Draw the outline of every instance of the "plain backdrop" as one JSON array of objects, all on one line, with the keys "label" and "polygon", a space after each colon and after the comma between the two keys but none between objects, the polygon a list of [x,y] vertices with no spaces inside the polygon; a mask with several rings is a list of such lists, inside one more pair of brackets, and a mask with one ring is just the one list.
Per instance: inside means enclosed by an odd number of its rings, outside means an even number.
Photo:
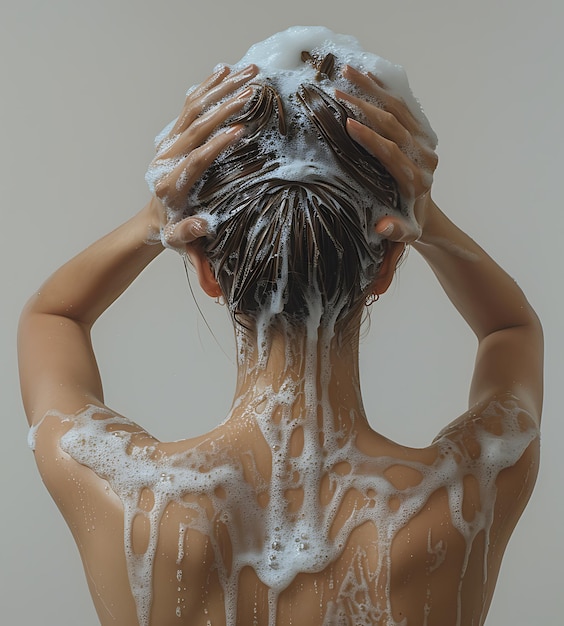
[{"label": "plain backdrop", "polygon": [[[93,626],[98,623],[71,535],[41,482],[26,442],[27,427],[19,396],[15,347],[17,318],[24,303],[45,277],[71,256],[140,209],[149,197],[143,177],[153,152],[152,137],[179,111],[187,87],[204,79],[217,62],[235,63],[252,43],[294,24],[320,25],[358,37],[364,47],[406,67],[413,88],[439,136],[440,162],[433,193],[440,206],[494,256],[519,282],[543,321],[546,335],[546,399],[541,470],[535,493],[510,543],[487,624],[494,626],[562,623],[563,503],[561,448],[564,437],[559,391],[563,384],[563,331],[562,190],[563,172],[562,76],[564,7],[560,0],[475,0],[471,3],[454,0],[287,0],[283,2],[219,0],[197,3],[186,0],[2,0],[0,7],[0,68],[1,308],[2,478],[0,623],[13,625]],[[94,339],[109,405],[164,439],[182,438],[208,430],[227,414],[234,386],[231,330],[224,310],[202,296],[193,277],[194,300],[179,256],[166,251],[97,324]],[[389,293],[371,308],[370,329],[363,343],[362,364],[365,406],[375,429],[408,446],[426,446],[441,427],[465,409],[476,341],[441,292],[429,270],[412,251]]]}]

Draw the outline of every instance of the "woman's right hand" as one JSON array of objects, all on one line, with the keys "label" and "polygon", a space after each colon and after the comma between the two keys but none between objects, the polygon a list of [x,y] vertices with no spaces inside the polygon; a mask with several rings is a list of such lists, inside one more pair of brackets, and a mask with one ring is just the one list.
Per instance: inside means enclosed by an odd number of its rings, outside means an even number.
[{"label": "woman's right hand", "polygon": [[381,162],[398,184],[399,193],[404,204],[413,207],[415,221],[392,215],[383,217],[376,225],[376,231],[391,241],[410,243],[421,237],[427,214],[433,207],[430,193],[434,172],[438,163],[438,158],[433,148],[434,139],[425,134],[419,123],[403,101],[389,93],[382,82],[371,73],[365,74],[347,65],[343,71],[343,76],[356,85],[371,98],[379,102],[382,106],[377,106],[363,99],[338,90],[336,92],[337,97],[348,102],[361,111],[369,122],[370,127],[351,118],[347,119],[347,131],[352,138]]},{"label": "woman's right hand", "polygon": [[228,126],[223,130],[216,132],[219,127],[243,108],[253,94],[253,87],[243,88],[258,72],[258,68],[253,64],[237,72],[233,72],[227,67],[222,67],[187,95],[183,109],[167,135],[162,138],[157,148],[157,154],[149,168],[149,175],[154,191],[152,210],[158,216],[159,230],[164,243],[172,247],[181,246],[205,234],[204,220],[192,217],[181,220],[179,215],[186,214],[189,191],[217,156],[245,132],[243,125]]}]

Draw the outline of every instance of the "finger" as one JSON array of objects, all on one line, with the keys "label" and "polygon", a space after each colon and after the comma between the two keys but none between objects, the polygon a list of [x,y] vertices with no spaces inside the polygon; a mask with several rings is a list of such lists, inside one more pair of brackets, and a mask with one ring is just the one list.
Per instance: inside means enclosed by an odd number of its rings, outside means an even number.
[{"label": "finger", "polygon": [[189,90],[186,96],[186,101],[188,101],[196,99],[216,86],[220,83],[231,73],[231,69],[226,65],[220,65],[212,74],[199,85]]},{"label": "finger", "polygon": [[395,115],[359,98],[336,89],[335,93],[336,97],[348,101],[362,112],[370,123],[374,130],[387,139],[397,144],[402,150],[407,155],[419,166],[432,172],[437,168],[438,158],[434,150],[423,144],[414,136],[410,133],[408,129],[399,122]]},{"label": "finger", "polygon": [[355,84],[382,104],[382,108],[396,117],[400,124],[412,134],[422,134],[420,126],[418,122],[409,109],[401,99],[394,96],[389,93],[380,79],[371,73],[365,74],[346,64],[343,70],[343,76],[348,80]]},{"label": "finger", "polygon": [[386,239],[396,242],[402,242],[409,243],[417,240],[421,234],[421,229],[418,223],[392,216],[387,216],[378,221],[375,228],[377,233],[381,235]]},{"label": "finger", "polygon": [[185,131],[202,112],[214,104],[218,103],[230,94],[234,92],[254,77],[259,71],[257,65],[250,65],[237,72],[231,73],[229,67],[219,71],[217,80],[212,74],[213,80],[188,95],[184,108],[170,135],[178,135]]},{"label": "finger", "polygon": [[197,239],[205,236],[210,233],[209,225],[206,219],[199,216],[192,216],[174,224],[167,224],[163,231],[164,238],[167,244],[172,247],[182,247],[187,244],[191,243]]},{"label": "finger", "polygon": [[237,125],[219,133],[214,137],[188,154],[170,173],[160,179],[155,186],[155,194],[164,204],[173,208],[178,208],[185,200],[187,191],[193,186],[220,153],[244,134],[246,130],[244,126]]},{"label": "finger", "polygon": [[215,107],[199,117],[190,125],[170,147],[159,155],[159,158],[168,159],[187,154],[201,145],[209,138],[212,133],[231,117],[242,109],[252,96],[254,92],[253,88],[249,87],[235,97]]},{"label": "finger", "polygon": [[259,69],[256,65],[252,64],[239,71],[231,74],[212,89],[206,93],[202,99],[202,106],[205,108],[220,101],[230,94],[237,90],[248,82],[258,74]]},{"label": "finger", "polygon": [[371,129],[353,119],[349,118],[347,122],[347,131],[352,139],[358,143],[379,160],[394,179],[398,185],[399,191],[406,201],[411,201],[427,189],[422,183],[421,171],[411,159],[403,153],[396,143],[387,139]]},{"label": "finger", "polygon": [[337,98],[347,101],[362,112],[367,119],[381,135],[394,142],[402,146],[416,142],[406,127],[402,125],[394,115],[383,109],[360,98],[339,90],[335,90],[335,94]]},{"label": "finger", "polygon": [[221,66],[202,83],[198,86],[188,92],[183,108],[171,131],[170,136],[178,135],[188,126],[189,126],[198,114],[198,108],[193,106],[193,102],[201,98],[207,92],[219,83],[230,73],[230,69],[226,66]]}]

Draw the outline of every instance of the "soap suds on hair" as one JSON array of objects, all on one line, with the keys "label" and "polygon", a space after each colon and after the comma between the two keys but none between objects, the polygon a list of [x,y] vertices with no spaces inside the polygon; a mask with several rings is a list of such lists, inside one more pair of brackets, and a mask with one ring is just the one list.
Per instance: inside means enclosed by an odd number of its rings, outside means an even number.
[{"label": "soap suds on hair", "polygon": [[[270,451],[269,480],[263,476],[249,439],[215,441],[213,432],[197,446],[180,453],[164,454],[157,444],[136,445],[139,429],[128,420],[100,407],[90,406],[75,416],[48,414],[73,425],[60,439],[60,449],[107,481],[124,506],[124,553],[140,626],[150,626],[154,565],[162,515],[171,503],[190,512],[190,524],[179,524],[176,561],[178,584],[185,580],[184,565],[191,557],[186,534],[193,529],[207,537],[224,598],[226,626],[236,625],[240,573],[249,566],[269,591],[269,626],[275,626],[279,597],[298,575],[331,572],[329,582],[321,595],[322,622],[327,625],[406,624],[394,618],[390,589],[392,543],[397,536],[421,511],[435,492],[446,491],[451,523],[466,544],[462,569],[451,573],[460,580],[456,626],[460,626],[461,584],[476,537],[483,532],[488,539],[496,502],[496,480],[501,471],[516,464],[538,433],[511,396],[493,400],[481,413],[482,417],[497,416],[498,432],[492,432],[478,419],[473,426],[473,437],[480,452],[472,457],[447,430],[435,443],[437,457],[428,464],[366,453],[355,439],[347,434],[362,417],[353,409],[340,416],[333,397],[331,359],[340,311],[338,303],[324,308],[316,294],[323,286],[315,285],[299,330],[283,318],[276,331],[285,344],[285,362],[275,383],[248,390],[234,400],[233,411]],[[402,97],[421,124],[428,147],[435,148],[436,138],[408,85],[403,69],[361,49],[355,38],[335,34],[322,27],[295,27],[253,46],[234,69],[254,63],[262,70],[255,81],[272,81],[286,103],[291,102],[300,85],[312,82],[333,95],[335,87],[347,91],[352,86],[338,76],[331,81],[317,80],[315,67],[301,59],[304,50],[319,58],[333,53],[340,64],[347,63],[379,77],[393,94]],[[264,153],[275,152],[280,157],[276,176],[304,182],[332,175],[335,161],[325,143],[305,133],[303,140],[291,143],[292,151],[281,150],[275,133],[265,137]],[[272,321],[285,308],[280,283],[255,319],[253,339],[244,329],[236,328],[238,362],[251,375],[266,371],[272,342]],[[357,547],[344,571],[333,572],[332,565],[344,553],[352,534],[362,527],[370,527],[372,540]],[[448,544],[433,537],[430,528],[426,542],[430,573],[446,566]],[[481,507],[469,521],[462,514],[465,476],[471,476],[478,489]],[[133,551],[133,523],[137,515],[145,515],[150,528],[148,546],[141,554]],[[156,159],[146,175],[152,191],[156,182],[178,164],[178,160]],[[421,478],[417,483],[400,489],[389,476],[390,469],[399,467]],[[217,523],[225,529],[231,549],[229,564],[215,538]],[[173,122],[156,138],[159,155],[177,139],[168,137]],[[148,513],[139,506],[143,489],[151,492],[154,502]],[[288,252],[283,240],[280,281],[286,280]],[[428,596],[420,618],[426,625],[433,598]],[[484,541],[484,576],[487,580],[488,540]],[[356,493],[357,503],[353,508],[346,504],[348,495]],[[170,609],[179,617],[183,616],[181,603]],[[33,448],[38,425],[30,433],[30,444]],[[292,505],[290,493],[299,494],[298,503]],[[180,219],[171,208],[169,216],[172,221]],[[200,206],[197,214],[206,215],[206,206]]]}]

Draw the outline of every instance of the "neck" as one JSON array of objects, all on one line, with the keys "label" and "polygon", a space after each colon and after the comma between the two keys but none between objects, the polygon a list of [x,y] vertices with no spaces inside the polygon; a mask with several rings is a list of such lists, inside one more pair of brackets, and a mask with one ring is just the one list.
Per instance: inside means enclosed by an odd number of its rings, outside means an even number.
[{"label": "neck", "polygon": [[345,335],[324,327],[282,330],[260,333],[238,332],[237,340],[239,359],[237,386],[231,419],[253,419],[264,433],[278,431],[273,437],[280,437],[282,430],[289,432],[300,431],[302,440],[306,432],[311,432],[324,447],[342,446],[345,440],[355,436],[359,428],[367,425],[361,398],[358,361],[358,324],[354,333]]}]

